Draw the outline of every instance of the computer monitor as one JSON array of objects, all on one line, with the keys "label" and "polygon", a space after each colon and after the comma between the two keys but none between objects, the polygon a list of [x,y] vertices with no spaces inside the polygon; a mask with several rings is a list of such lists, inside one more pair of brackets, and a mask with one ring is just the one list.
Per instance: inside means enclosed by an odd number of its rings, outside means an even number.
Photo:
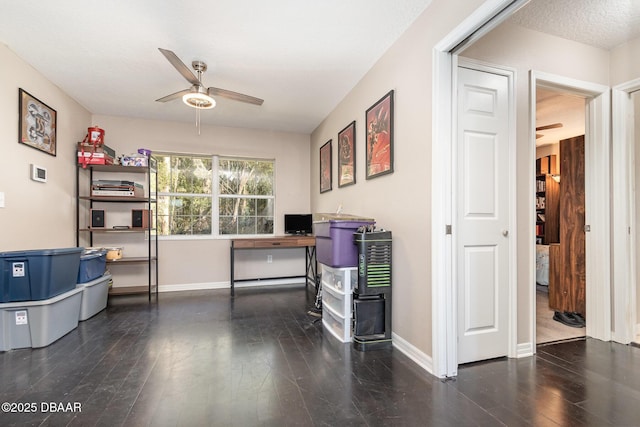
[{"label": "computer monitor", "polygon": [[313,227],[312,214],[284,214],[284,232],[287,234],[291,234],[304,235],[313,233]]}]

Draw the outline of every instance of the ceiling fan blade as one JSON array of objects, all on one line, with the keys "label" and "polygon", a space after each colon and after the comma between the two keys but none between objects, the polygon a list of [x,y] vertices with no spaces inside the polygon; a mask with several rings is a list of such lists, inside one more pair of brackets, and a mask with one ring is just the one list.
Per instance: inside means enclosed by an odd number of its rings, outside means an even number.
[{"label": "ceiling fan blade", "polygon": [[544,136],[543,134],[537,134],[536,132],[536,139],[538,139]]},{"label": "ceiling fan blade", "polygon": [[177,56],[173,51],[159,48],[158,49],[186,80],[195,85],[199,85],[201,84],[197,78],[193,73]]},{"label": "ceiling fan blade", "polygon": [[239,93],[223,89],[212,87],[208,87],[208,94],[211,96],[218,96],[242,102],[244,102],[256,105],[262,105],[264,101],[262,99]]},{"label": "ceiling fan blade", "polygon": [[180,98],[184,95],[191,92],[193,90],[189,89],[185,89],[185,90],[180,91],[163,97],[156,100],[158,102],[167,102],[175,99]]},{"label": "ceiling fan blade", "polygon": [[536,131],[548,130],[549,129],[559,128],[563,127],[563,124],[561,123],[554,123],[548,125],[536,127]]}]

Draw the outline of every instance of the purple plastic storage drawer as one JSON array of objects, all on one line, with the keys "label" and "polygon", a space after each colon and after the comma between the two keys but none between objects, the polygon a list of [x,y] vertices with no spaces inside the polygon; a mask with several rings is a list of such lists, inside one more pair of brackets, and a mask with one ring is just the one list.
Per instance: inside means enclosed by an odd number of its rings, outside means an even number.
[{"label": "purple plastic storage drawer", "polygon": [[330,220],[314,222],[314,233],[316,237],[316,253],[317,261],[321,263],[335,268],[352,267],[357,266],[358,260],[357,247],[354,243],[353,239],[353,235],[360,226],[375,224],[375,221]]}]

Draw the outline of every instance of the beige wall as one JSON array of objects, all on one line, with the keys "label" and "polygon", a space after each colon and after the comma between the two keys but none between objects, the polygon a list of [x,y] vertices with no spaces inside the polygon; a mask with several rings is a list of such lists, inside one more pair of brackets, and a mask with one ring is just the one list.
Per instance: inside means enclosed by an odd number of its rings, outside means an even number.
[{"label": "beige wall", "polygon": [[640,55],[637,53],[640,52],[640,38],[636,38],[615,48],[611,52],[611,86],[613,86],[627,82],[635,79],[640,78]]},{"label": "beige wall", "polygon": [[518,343],[533,342],[535,338],[530,336],[530,273],[535,259],[528,239],[523,237],[531,234],[528,223],[530,212],[530,178],[527,173],[535,157],[529,142],[529,74],[531,70],[540,71],[589,82],[608,85],[609,81],[609,52],[607,51],[523,28],[508,23],[504,23],[465,51],[462,56],[516,69],[517,133],[517,165],[516,170],[521,172],[516,176],[517,196],[517,232],[520,237],[518,241]]},{"label": "beige wall", "polygon": [[[184,153],[213,154],[276,159],[276,234],[283,234],[283,213],[301,213],[310,212],[309,184],[309,135],[212,126],[203,125],[199,136],[193,123],[165,122],[108,116],[95,115],[92,122],[105,130],[105,143],[119,154],[135,153],[138,148],[147,148],[151,150]],[[160,240],[159,282],[162,290],[174,285],[226,286],[229,280],[229,240],[223,237],[204,240]],[[254,278],[260,276],[290,276],[304,274],[304,250],[276,250],[274,251],[238,252],[236,268],[236,278]],[[136,274],[140,271],[132,271],[127,275],[118,276],[121,286],[136,284]],[[139,250],[133,242],[129,242],[125,250]],[[266,263],[268,253],[273,256],[273,263]]]},{"label": "beige wall", "polygon": [[[407,31],[385,54],[347,96],[314,131],[311,138],[311,203],[314,212],[334,212],[340,204],[344,212],[376,218],[378,226],[393,231],[393,332],[427,355],[432,355],[431,284],[431,184],[432,51],[435,45],[483,1],[458,2],[455,8],[446,0],[434,0],[431,4]],[[365,141],[364,116],[366,110],[392,88],[395,92],[394,173],[369,180],[365,180]],[[337,132],[356,119],[356,184],[338,189],[336,179],[337,157],[336,144]],[[333,191],[319,194],[319,147],[329,140],[333,139]]]},{"label": "beige wall", "polygon": [[[75,181],[74,146],[76,141],[83,138],[90,123],[90,113],[17,56],[5,45],[0,45],[0,192],[5,192],[5,207],[0,209],[0,251],[70,247],[75,246]],[[57,157],[52,156],[23,144],[18,144],[18,88],[25,90],[57,111]],[[46,168],[48,172],[48,183],[41,183],[30,180],[30,163]]]}]

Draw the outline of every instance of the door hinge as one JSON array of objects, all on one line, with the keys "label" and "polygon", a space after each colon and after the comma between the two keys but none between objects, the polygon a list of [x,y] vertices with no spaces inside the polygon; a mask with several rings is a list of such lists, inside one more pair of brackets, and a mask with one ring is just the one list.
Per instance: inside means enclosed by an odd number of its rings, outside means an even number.
[{"label": "door hinge", "polygon": [[445,227],[445,234],[450,235],[452,234],[452,225],[447,224]]},{"label": "door hinge", "polygon": [[584,231],[586,232],[590,232],[591,231],[590,226],[591,225],[585,225],[584,227]]}]

